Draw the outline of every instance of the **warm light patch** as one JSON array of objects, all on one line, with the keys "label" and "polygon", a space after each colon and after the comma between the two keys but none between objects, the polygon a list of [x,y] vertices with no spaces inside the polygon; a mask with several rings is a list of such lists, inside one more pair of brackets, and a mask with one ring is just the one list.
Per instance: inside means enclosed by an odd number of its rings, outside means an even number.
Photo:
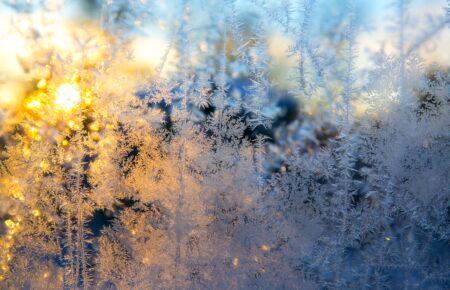
[{"label": "warm light patch", "polygon": [[17,199],[21,201],[24,201],[25,200],[22,192],[18,191],[13,191],[11,194],[13,198]]},{"label": "warm light patch", "polygon": [[90,124],[89,129],[94,132],[98,132],[100,129],[98,122],[93,122],[95,123]]},{"label": "warm light patch", "polygon": [[39,130],[37,128],[33,127],[31,129],[30,127],[28,134],[29,132],[29,136],[33,139],[37,141],[40,141],[41,139],[41,135],[40,137]]},{"label": "warm light patch", "polygon": [[40,79],[42,80],[39,80],[37,84],[37,88],[42,89],[44,89],[46,87],[47,83],[45,79]]},{"label": "warm light patch", "polygon": [[133,46],[133,50],[136,60],[143,62],[151,66],[158,66],[160,63],[166,52],[168,44],[164,39],[156,37],[150,38],[139,38],[134,41]]},{"label": "warm light patch", "polygon": [[27,108],[31,110],[35,110],[41,108],[41,101],[37,99],[31,99],[26,105]]},{"label": "warm light patch", "polygon": [[68,112],[69,111],[73,110],[81,101],[81,95],[79,90],[77,86],[73,84],[62,84],[57,90],[56,92],[55,105],[61,109]]},{"label": "warm light patch", "polygon": [[46,171],[49,167],[48,161],[47,163],[44,159],[43,161],[40,162],[40,166],[43,171]]},{"label": "warm light patch", "polygon": [[76,125],[75,121],[71,120],[68,122],[68,125],[70,129],[74,129]]},{"label": "warm light patch", "polygon": [[232,262],[234,268],[237,268],[239,265],[239,259],[238,258],[234,258]]},{"label": "warm light patch", "polygon": [[7,108],[11,107],[11,106],[14,102],[14,97],[7,93],[0,91],[0,108]]},{"label": "warm light patch", "polygon": [[14,228],[15,224],[12,220],[8,219],[4,222],[6,226],[6,227],[11,229]]},{"label": "warm light patch", "polygon": [[83,99],[84,104],[87,105],[91,105],[92,101],[92,93],[89,91],[88,90],[85,94],[85,95]]}]

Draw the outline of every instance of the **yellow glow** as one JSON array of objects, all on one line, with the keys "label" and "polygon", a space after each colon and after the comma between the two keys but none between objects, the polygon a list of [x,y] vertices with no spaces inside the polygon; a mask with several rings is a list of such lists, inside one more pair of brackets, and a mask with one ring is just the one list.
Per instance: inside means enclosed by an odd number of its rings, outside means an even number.
[{"label": "yellow glow", "polygon": [[[22,100],[26,93],[26,89],[22,82],[16,81],[8,81],[5,83],[0,83],[0,108],[7,109],[7,110],[14,109]],[[1,76],[1,71],[0,74]]]},{"label": "yellow glow", "polygon": [[1,266],[1,269],[5,272],[7,272],[9,269],[8,265],[4,264]]},{"label": "yellow glow", "polygon": [[266,252],[270,250],[270,247],[269,246],[264,244],[264,245],[261,246],[261,249]]},{"label": "yellow glow", "polygon": [[4,221],[6,222],[4,222],[6,226],[7,227],[11,229],[14,228],[15,224],[12,220],[8,219],[6,220]]},{"label": "yellow glow", "polygon": [[41,140],[41,137],[37,128],[33,127],[29,130],[29,133],[30,137],[37,141]]},{"label": "yellow glow", "polygon": [[95,123],[90,124],[89,129],[94,132],[95,132],[99,131],[100,127],[99,129],[99,124],[97,122],[93,122]]},{"label": "yellow glow", "polygon": [[92,101],[92,93],[89,91],[87,91],[83,99],[84,104],[87,105],[91,105]]},{"label": "yellow glow", "polygon": [[74,129],[75,126],[75,122],[72,120],[71,119],[68,123],[69,128]]},{"label": "yellow glow", "polygon": [[96,132],[94,132],[90,135],[92,136],[92,140],[96,142],[98,142],[100,139],[100,135]]},{"label": "yellow glow", "polygon": [[40,162],[40,166],[43,171],[46,171],[49,167],[48,161],[47,163],[44,159],[43,161]]},{"label": "yellow glow", "polygon": [[65,162],[71,162],[72,161],[72,157],[69,153],[65,158]]},{"label": "yellow glow", "polygon": [[57,90],[56,92],[55,105],[61,109],[62,110],[68,112],[74,109],[81,101],[81,95],[79,90],[77,86],[73,84],[69,84],[65,83],[67,84],[62,84]]},{"label": "yellow glow", "polygon": [[41,106],[41,101],[37,99],[33,99],[29,101],[26,106],[29,109],[39,109]]},{"label": "yellow glow", "polygon": [[17,190],[14,190],[12,193],[12,197],[21,201],[24,201],[24,198],[23,193]]},{"label": "yellow glow", "polygon": [[238,258],[234,258],[232,263],[234,268],[237,268],[239,264],[239,259]]},{"label": "yellow glow", "polygon": [[46,87],[47,83],[45,79],[42,79],[37,83],[37,87],[40,89],[42,89]]},{"label": "yellow glow", "polygon": [[36,217],[40,216],[40,211],[37,209],[35,209],[31,211],[31,214]]}]

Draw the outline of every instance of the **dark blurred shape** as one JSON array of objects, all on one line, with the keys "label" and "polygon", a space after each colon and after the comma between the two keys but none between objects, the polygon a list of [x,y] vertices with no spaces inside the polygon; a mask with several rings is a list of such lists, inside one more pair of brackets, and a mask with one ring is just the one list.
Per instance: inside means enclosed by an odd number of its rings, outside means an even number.
[{"label": "dark blurred shape", "polygon": [[339,133],[337,127],[329,122],[325,122],[323,125],[316,129],[315,129],[314,133],[316,138],[319,142],[319,146],[325,146],[328,140],[337,137]]}]

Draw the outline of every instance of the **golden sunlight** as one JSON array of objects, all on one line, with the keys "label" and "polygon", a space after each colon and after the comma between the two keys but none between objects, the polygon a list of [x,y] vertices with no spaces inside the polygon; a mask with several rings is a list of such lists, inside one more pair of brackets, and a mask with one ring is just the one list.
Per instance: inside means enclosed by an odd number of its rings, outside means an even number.
[{"label": "golden sunlight", "polygon": [[73,84],[69,84],[65,83],[60,86],[59,87],[56,91],[55,105],[62,110],[68,112],[72,110],[78,105],[80,104],[81,100],[81,95],[79,90],[77,86]]}]

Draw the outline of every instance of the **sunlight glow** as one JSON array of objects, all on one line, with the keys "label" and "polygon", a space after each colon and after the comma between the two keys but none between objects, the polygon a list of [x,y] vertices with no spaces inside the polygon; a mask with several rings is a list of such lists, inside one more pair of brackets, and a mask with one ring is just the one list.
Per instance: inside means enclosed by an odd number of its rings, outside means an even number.
[{"label": "sunlight glow", "polygon": [[62,84],[57,90],[56,92],[55,105],[61,109],[67,112],[68,112],[74,109],[81,101],[81,95],[79,90],[77,86],[73,84],[69,84],[65,83],[67,84]]}]

